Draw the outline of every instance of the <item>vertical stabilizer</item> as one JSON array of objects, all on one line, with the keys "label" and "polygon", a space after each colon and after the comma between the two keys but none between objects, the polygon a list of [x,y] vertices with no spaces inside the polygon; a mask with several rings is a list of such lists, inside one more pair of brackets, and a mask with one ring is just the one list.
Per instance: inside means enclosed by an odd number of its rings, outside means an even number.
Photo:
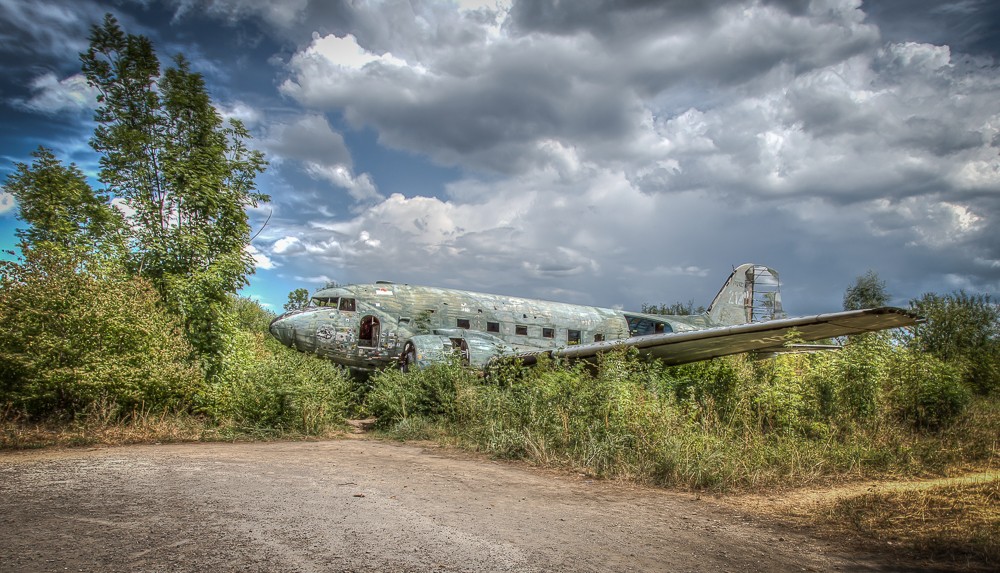
[{"label": "vertical stabilizer", "polygon": [[777,271],[763,265],[743,264],[735,269],[711,304],[707,312],[712,322],[723,325],[733,325],[764,321],[786,316],[781,308],[780,285]]}]

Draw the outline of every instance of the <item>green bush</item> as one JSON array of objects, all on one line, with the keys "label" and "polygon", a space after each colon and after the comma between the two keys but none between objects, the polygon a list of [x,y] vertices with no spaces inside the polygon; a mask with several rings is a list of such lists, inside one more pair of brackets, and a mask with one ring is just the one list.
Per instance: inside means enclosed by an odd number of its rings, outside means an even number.
[{"label": "green bush", "polygon": [[129,275],[113,264],[89,261],[48,251],[28,252],[24,264],[4,263],[0,280],[0,401],[34,418],[57,416],[72,417],[92,409],[96,403],[122,414],[137,409],[183,411],[203,384],[203,377],[176,320],[164,309],[156,292],[147,280]]},{"label": "green bush", "polygon": [[856,422],[866,420],[876,415],[879,405],[881,388],[887,373],[887,360],[891,353],[888,337],[883,333],[871,333],[852,337],[846,347],[839,352],[834,361],[834,369],[837,411],[844,422]]},{"label": "green bush", "polygon": [[900,419],[916,428],[938,430],[952,424],[964,412],[970,401],[970,393],[967,387],[963,385],[961,369],[947,363],[932,355],[910,350],[902,350],[893,356],[889,374],[892,387],[890,394],[890,406]]},{"label": "green bush", "polygon": [[446,421],[454,419],[457,411],[457,399],[461,389],[474,383],[475,374],[455,360],[407,373],[391,368],[385,369],[374,374],[369,382],[371,388],[367,393],[366,404],[368,409],[373,415],[378,417],[380,426],[386,427],[411,418],[423,418]]},{"label": "green bush", "polygon": [[351,379],[346,370],[328,361],[284,347],[261,332],[237,329],[229,349],[223,356],[218,376],[214,377],[199,396],[201,411],[209,415],[221,425],[232,425],[241,430],[278,432],[291,431],[314,436],[342,426],[350,407]]},{"label": "green bush", "polygon": [[977,393],[987,395],[1000,390],[1000,306],[987,295],[970,295],[961,290],[947,295],[928,293],[910,302],[911,310],[926,318],[926,322],[914,328],[906,338],[907,345],[914,349],[929,353],[946,362],[960,367],[964,382]]}]

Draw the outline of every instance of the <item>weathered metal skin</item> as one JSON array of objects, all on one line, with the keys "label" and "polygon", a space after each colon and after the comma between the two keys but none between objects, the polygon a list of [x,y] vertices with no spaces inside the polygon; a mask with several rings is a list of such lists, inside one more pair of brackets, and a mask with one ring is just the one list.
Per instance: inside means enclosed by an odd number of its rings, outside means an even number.
[{"label": "weathered metal skin", "polygon": [[361,372],[397,364],[404,368],[423,368],[456,353],[471,366],[484,369],[495,357],[516,356],[531,360],[542,354],[582,359],[619,346],[634,346],[641,352],[676,364],[753,350],[780,352],[786,339],[806,341],[915,324],[919,318],[898,308],[869,309],[788,320],[782,310],[777,272],[764,266],[745,264],[736,268],[704,314],[685,316],[651,315],[604,308],[432,287],[387,283],[340,286],[316,291],[308,308],[283,314],[270,323],[270,331],[281,343],[304,352],[314,353]]},{"label": "weathered metal skin", "polygon": [[[433,336],[465,344],[436,345],[446,350],[430,350],[433,346],[428,338],[419,338],[420,347],[427,347],[428,357],[420,359],[421,365],[437,359],[447,351],[458,350],[464,353],[470,365],[482,366],[498,354],[547,349],[570,345],[571,331],[578,331],[577,344],[594,341],[595,337],[611,340],[629,337],[630,328],[626,313],[611,309],[432,287],[385,283],[370,285],[348,285],[317,291],[312,298],[314,305],[326,300],[354,299],[354,310],[316,306],[283,314],[271,322],[270,331],[282,343],[301,351],[315,353],[357,370],[371,370],[398,362],[404,344],[420,336]],[[628,313],[643,328],[653,331],[659,323],[663,330],[693,328],[680,318]],[[378,340],[362,339],[361,326],[366,317],[376,319],[378,326]]]}]

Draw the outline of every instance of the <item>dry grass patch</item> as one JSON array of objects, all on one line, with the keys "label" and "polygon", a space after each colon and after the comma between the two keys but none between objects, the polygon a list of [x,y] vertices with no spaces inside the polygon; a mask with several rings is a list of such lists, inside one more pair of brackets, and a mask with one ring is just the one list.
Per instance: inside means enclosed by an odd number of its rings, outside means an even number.
[{"label": "dry grass patch", "polygon": [[927,561],[949,568],[994,571],[1000,564],[1000,473],[992,469],[957,477],[917,481],[872,481],[772,492],[761,495],[739,495],[725,498],[725,502],[755,513],[772,517],[796,527],[807,527],[819,536],[861,545],[869,550],[894,554],[904,561]]},{"label": "dry grass patch", "polygon": [[878,544],[896,547],[910,553],[960,564],[1000,564],[1000,475],[995,474],[990,477],[984,476],[974,479],[924,487],[874,487],[865,493],[840,499],[826,506],[826,511],[816,516],[819,520],[851,529],[855,533]]},{"label": "dry grass patch", "polygon": [[0,418],[0,449],[27,449],[57,446],[118,445],[139,443],[199,441],[217,439],[218,430],[205,419],[184,414],[151,414],[147,412],[137,414],[118,421],[111,421],[98,416],[91,416],[77,420],[33,422],[18,418]]}]

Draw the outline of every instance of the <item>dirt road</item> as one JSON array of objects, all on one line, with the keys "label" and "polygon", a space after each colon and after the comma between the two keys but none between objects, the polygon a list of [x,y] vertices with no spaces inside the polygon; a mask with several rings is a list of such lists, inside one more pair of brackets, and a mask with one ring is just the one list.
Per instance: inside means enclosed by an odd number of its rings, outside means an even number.
[{"label": "dirt road", "polygon": [[0,572],[81,571],[276,571],[334,572],[573,571],[897,571],[890,565],[744,515],[709,499],[594,480],[485,460],[449,450],[366,440],[230,444],[190,444],[0,453]]}]

